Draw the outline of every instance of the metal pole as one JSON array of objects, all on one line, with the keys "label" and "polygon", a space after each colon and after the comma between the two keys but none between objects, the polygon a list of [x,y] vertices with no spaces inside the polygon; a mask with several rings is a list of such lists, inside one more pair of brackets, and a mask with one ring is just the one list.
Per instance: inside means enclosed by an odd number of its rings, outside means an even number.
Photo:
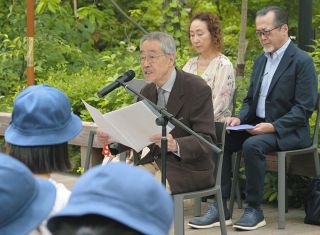
[{"label": "metal pole", "polygon": [[310,46],[311,44],[312,46],[314,37],[312,27],[312,0],[300,0],[299,3],[299,11],[298,32],[298,47],[306,51],[312,51],[312,47]]},{"label": "metal pole", "polygon": [[27,53],[26,57],[27,63],[27,83],[29,86],[35,84],[34,73],[34,0],[27,0]]}]

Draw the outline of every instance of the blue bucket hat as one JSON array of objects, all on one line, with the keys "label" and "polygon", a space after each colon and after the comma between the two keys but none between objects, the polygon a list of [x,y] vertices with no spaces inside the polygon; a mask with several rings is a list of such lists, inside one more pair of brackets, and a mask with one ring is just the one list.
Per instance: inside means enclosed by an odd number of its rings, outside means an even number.
[{"label": "blue bucket hat", "polygon": [[68,97],[58,89],[45,85],[35,85],[27,88],[18,95],[15,100],[13,109],[11,122],[5,133],[5,141],[11,144],[23,146],[38,146],[59,144],[67,142],[80,133],[82,127],[82,123],[79,117],[72,113]]},{"label": "blue bucket hat", "polygon": [[65,216],[70,217],[77,217],[92,214],[98,215],[112,219],[144,234],[157,235],[168,235],[173,219],[173,203],[171,197],[160,183],[156,181],[150,173],[142,169],[123,163],[110,163],[105,165],[94,167],[82,176],[78,180],[73,189],[71,197],[66,207],[49,219],[47,226],[52,231],[59,222],[60,219],[63,220]]},{"label": "blue bucket hat", "polygon": [[27,167],[17,160],[0,152],[0,234],[3,235],[24,234],[28,234],[37,227],[49,216],[54,204],[56,196],[56,190],[53,184],[47,180],[35,178]]}]

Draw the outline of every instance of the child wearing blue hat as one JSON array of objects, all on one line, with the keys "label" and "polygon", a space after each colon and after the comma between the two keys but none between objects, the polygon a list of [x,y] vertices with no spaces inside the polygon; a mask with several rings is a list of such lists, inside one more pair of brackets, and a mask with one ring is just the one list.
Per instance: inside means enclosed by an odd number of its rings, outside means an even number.
[{"label": "child wearing blue hat", "polygon": [[25,235],[30,233],[38,227],[48,216],[54,205],[56,197],[56,190],[53,184],[46,180],[34,177],[30,171],[25,165],[13,158],[4,154],[0,153],[0,231],[0,235]]},{"label": "child wearing blue hat", "polygon": [[70,191],[62,184],[56,182],[50,178],[50,173],[64,171],[72,167],[68,158],[68,146],[67,142],[79,134],[82,128],[82,124],[81,119],[72,112],[68,97],[62,92],[54,87],[43,85],[35,85],[27,88],[17,96],[14,103],[11,122],[5,133],[5,138],[7,145],[7,153],[11,156],[22,162],[37,176],[48,179],[57,189],[57,193],[56,202],[52,212],[55,212],[64,207],[70,196]]},{"label": "child wearing blue hat", "polygon": [[91,169],[79,178],[74,187],[69,201],[66,207],[49,219],[47,226],[53,235],[70,235],[83,234],[102,235],[106,234],[111,235],[141,235],[145,234],[154,235],[168,235],[173,219],[173,203],[171,197],[162,184],[156,181],[150,173],[138,167],[120,162],[97,166]]}]

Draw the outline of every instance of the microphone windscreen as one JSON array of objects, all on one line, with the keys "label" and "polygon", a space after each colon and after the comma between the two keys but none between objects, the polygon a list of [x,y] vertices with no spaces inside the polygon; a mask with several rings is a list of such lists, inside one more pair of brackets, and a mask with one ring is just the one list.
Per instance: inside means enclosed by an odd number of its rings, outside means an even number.
[{"label": "microphone windscreen", "polygon": [[133,70],[129,70],[124,74],[126,75],[125,78],[124,82],[127,82],[132,80],[135,76],[135,72]]}]

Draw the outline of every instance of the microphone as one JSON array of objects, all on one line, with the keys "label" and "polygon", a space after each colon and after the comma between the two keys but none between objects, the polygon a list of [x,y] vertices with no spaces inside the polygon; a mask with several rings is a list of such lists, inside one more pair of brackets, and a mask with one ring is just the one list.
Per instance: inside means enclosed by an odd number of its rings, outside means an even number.
[{"label": "microphone", "polygon": [[124,83],[132,80],[135,76],[135,72],[132,70],[128,70],[128,71],[123,74],[123,75],[119,77],[113,82],[107,86],[105,87],[97,93],[98,97],[101,98],[109,93],[120,86]]}]

